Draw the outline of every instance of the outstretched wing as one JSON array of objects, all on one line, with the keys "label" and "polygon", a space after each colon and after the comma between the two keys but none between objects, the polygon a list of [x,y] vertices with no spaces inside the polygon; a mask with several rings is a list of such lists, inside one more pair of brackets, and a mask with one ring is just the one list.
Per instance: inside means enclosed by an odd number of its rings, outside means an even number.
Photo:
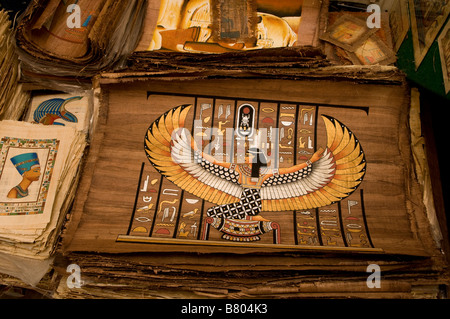
[{"label": "outstretched wing", "polygon": [[304,210],[326,206],[346,198],[357,189],[364,177],[366,168],[366,160],[359,141],[347,127],[334,118],[322,115],[327,133],[327,146],[320,159],[308,166],[298,171],[287,174],[277,175],[265,181],[261,190],[262,211]]},{"label": "outstretched wing", "polygon": [[180,188],[198,197],[218,205],[230,203],[239,201],[242,190],[242,187],[237,183],[238,173],[232,170],[212,163],[201,157],[200,153],[194,151],[191,146],[191,136],[188,130],[184,128],[184,123],[187,115],[192,105],[181,105],[165,113],[152,123],[147,131],[145,138],[145,150],[147,157],[156,170]]}]

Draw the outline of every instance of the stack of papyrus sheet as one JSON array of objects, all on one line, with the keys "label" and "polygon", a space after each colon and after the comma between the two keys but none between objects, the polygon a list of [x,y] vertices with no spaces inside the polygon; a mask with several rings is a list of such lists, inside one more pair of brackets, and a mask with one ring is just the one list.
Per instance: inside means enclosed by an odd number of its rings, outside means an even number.
[{"label": "stack of papyrus sheet", "polygon": [[18,120],[22,115],[26,107],[29,100],[29,94],[22,89],[22,84],[18,83],[20,76],[19,62],[14,45],[14,37],[9,16],[5,11],[1,10],[0,13],[0,119],[13,120]]},{"label": "stack of papyrus sheet", "polygon": [[32,1],[21,19],[17,28],[16,40],[20,58],[23,62],[24,79],[39,81],[49,81],[54,79],[53,84],[63,87],[64,83],[73,85],[74,78],[79,79],[74,83],[79,85],[87,78],[105,69],[109,70],[123,66],[125,57],[134,50],[140,38],[145,11],[146,0],[126,1],[113,1],[109,0],[95,1],[90,0],[74,1],[46,0],[48,1]]}]

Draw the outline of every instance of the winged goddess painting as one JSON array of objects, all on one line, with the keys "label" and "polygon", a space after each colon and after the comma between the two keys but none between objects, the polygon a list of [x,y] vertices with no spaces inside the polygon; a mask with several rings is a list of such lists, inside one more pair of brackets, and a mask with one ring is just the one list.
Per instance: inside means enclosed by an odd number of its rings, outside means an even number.
[{"label": "winged goddess painting", "polygon": [[265,212],[278,212],[310,209],[327,206],[342,200],[352,194],[362,182],[366,169],[366,160],[359,141],[345,125],[331,117],[322,115],[327,134],[327,146],[316,151],[306,162],[285,168],[274,168],[268,163],[264,150],[250,146],[244,163],[235,163],[219,161],[213,156],[202,151],[190,133],[184,126],[187,115],[193,105],[181,105],[166,112],[151,124],[145,136],[145,151],[148,159],[158,172],[183,190],[216,205],[206,211],[207,216],[220,221],[247,221],[264,222],[269,221],[261,215]]}]

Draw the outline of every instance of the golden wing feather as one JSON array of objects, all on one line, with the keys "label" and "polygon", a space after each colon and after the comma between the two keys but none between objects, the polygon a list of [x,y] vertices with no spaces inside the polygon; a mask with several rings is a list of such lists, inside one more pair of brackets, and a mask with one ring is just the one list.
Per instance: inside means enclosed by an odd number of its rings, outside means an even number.
[{"label": "golden wing feather", "polygon": [[[179,129],[184,129],[185,120],[192,105],[182,105],[168,111],[162,115],[152,123],[146,133],[144,145],[145,151],[148,159],[158,172],[182,189],[198,197],[218,205],[231,203],[239,201],[239,198],[230,194],[230,188],[241,187],[236,185],[230,185],[232,182],[224,183],[220,183],[222,187],[219,189],[204,183],[205,180],[220,179],[207,171],[208,179],[189,173],[192,171],[199,171],[198,167],[192,166],[199,164],[194,162],[190,152],[193,151],[190,147],[191,143],[191,137],[182,136]],[[187,155],[188,154],[189,158],[185,157],[183,162],[175,160]],[[173,155],[174,146],[181,153]],[[214,185],[219,184],[215,181]]]},{"label": "golden wing feather", "polygon": [[[320,159],[313,164],[311,173],[307,176],[297,180],[279,185],[271,185],[266,187],[278,190],[276,194],[281,194],[280,198],[273,198],[274,192],[264,186],[261,190],[262,206],[262,211],[280,211],[287,208],[291,210],[300,210],[311,209],[326,206],[339,201],[347,197],[356,190],[361,183],[364,177],[366,169],[366,160],[359,141],[353,133],[343,124],[337,120],[331,117],[322,115],[322,118],[325,124],[327,135],[327,147]],[[293,193],[297,195],[292,196]]]}]

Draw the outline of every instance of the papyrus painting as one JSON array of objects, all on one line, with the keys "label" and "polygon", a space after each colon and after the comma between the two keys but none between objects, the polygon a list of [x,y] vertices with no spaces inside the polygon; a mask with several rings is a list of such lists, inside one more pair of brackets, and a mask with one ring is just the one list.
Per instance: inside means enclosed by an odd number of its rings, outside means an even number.
[{"label": "papyrus painting", "polygon": [[157,21],[157,25],[151,42],[147,50],[168,50],[184,52],[199,52],[216,53],[233,51],[280,47],[295,46],[298,39],[298,32],[302,17],[302,8],[305,1],[293,1],[289,0],[276,2],[263,0],[244,1],[234,0],[162,0]]},{"label": "papyrus painting", "polygon": [[18,215],[39,214],[43,213],[57,153],[59,142],[54,139],[44,140],[13,138],[15,137],[3,137],[0,142],[0,163],[1,167],[0,176],[0,197],[1,215]]},{"label": "papyrus painting", "polygon": [[[211,96],[168,95],[148,92],[148,102],[166,101],[182,99],[187,103],[173,106],[150,123],[145,135],[143,150],[148,160],[142,163],[141,173],[137,181],[137,191],[128,234],[119,237],[118,241],[132,241],[152,243],[177,241],[184,244],[227,245],[234,242],[274,245],[300,245],[346,247],[357,249],[372,249],[364,208],[364,177],[367,167],[363,145],[354,132],[338,119],[326,114],[327,107],[300,103],[289,103],[281,101],[249,100]],[[366,117],[367,110],[363,107],[352,110]]]}]

